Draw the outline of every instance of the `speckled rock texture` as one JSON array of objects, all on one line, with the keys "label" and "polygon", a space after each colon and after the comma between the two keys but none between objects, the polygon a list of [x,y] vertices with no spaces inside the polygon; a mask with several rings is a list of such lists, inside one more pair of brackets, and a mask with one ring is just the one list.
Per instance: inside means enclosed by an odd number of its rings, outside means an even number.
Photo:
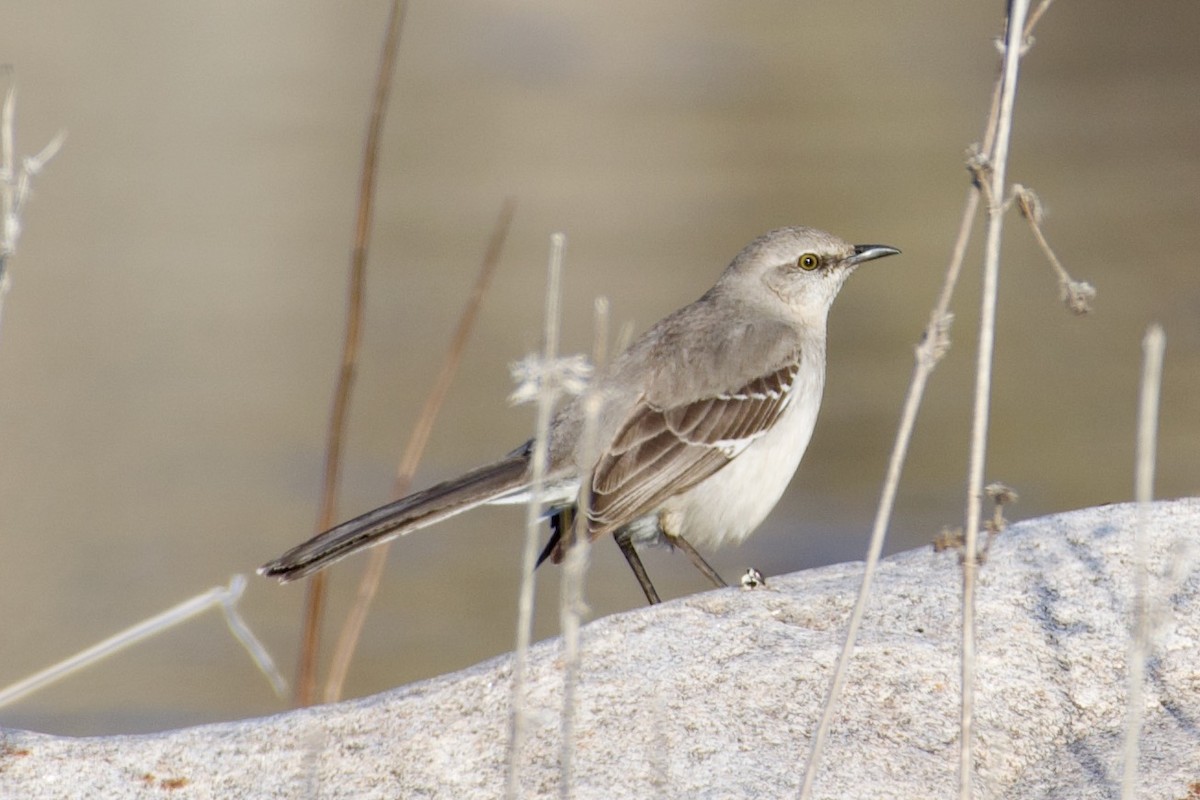
[{"label": "speckled rock texture", "polygon": [[[794,798],[863,567],[855,562],[768,579],[766,587],[715,591],[592,622],[583,629],[583,673],[577,696],[573,798]],[[348,798],[494,798],[504,796],[512,659],[503,657],[454,674],[360,700],[257,719],[147,735],[76,739],[0,729],[0,798]],[[995,537],[979,580],[975,796],[982,798],[1115,798],[1119,796],[1138,511],[1134,505],[1112,505],[1026,521]],[[957,554],[923,549],[891,557],[882,564],[818,780],[815,796],[823,798],[957,798],[960,578]],[[1200,799],[1200,499],[1154,503],[1147,518],[1153,635],[1145,687],[1138,798]],[[557,796],[560,791],[562,668],[560,641],[551,639],[531,651],[528,736],[521,757],[521,797]]]}]

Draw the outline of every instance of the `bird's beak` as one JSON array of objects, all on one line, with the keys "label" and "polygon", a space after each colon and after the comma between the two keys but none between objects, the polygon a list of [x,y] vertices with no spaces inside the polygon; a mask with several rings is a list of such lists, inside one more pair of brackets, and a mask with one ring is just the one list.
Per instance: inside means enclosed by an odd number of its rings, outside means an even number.
[{"label": "bird's beak", "polygon": [[846,259],[845,263],[849,265],[857,265],[864,262],[888,256],[899,254],[901,251],[897,248],[885,245],[874,244],[854,245],[854,255]]}]

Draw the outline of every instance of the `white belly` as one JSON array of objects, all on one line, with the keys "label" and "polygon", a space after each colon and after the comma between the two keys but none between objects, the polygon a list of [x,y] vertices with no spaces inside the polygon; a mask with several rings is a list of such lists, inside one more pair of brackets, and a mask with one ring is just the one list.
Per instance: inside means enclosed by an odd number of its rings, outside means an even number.
[{"label": "white belly", "polygon": [[810,441],[819,408],[823,386],[823,370],[819,370],[819,379],[794,387],[798,392],[770,434],[755,441],[729,464],[694,488],[664,503],[663,511],[679,526],[677,532],[698,548],[740,543],[760,525],[776,504],[790,482]]}]

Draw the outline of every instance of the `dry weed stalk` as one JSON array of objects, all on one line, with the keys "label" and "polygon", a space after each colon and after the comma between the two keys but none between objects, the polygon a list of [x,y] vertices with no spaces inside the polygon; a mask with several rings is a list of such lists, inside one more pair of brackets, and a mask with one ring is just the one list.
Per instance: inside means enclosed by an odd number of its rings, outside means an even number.
[{"label": "dry weed stalk", "polygon": [[10,85],[0,108],[0,323],[3,318],[4,301],[12,282],[8,270],[8,261],[15,252],[21,231],[21,215],[31,190],[33,179],[60,150],[66,136],[65,131],[60,131],[38,154],[21,158],[19,169],[15,152],[15,87]]},{"label": "dry weed stalk", "polygon": [[1078,315],[1083,315],[1092,312],[1091,301],[1096,297],[1096,290],[1090,283],[1072,279],[1049,244],[1041,228],[1044,217],[1044,210],[1039,197],[1030,189],[1019,184],[1013,186],[1014,198],[1022,215],[1029,223],[1036,241],[1054,270],[1059,281],[1060,299],[1069,310]]},{"label": "dry weed stalk", "polygon": [[0,690],[0,708],[69,676],[125,649],[183,623],[212,608],[219,608],[230,630],[271,684],[277,695],[283,697],[287,691],[286,681],[275,665],[268,652],[240,615],[236,606],[246,587],[246,578],[241,575],[234,575],[228,586],[218,586],[138,623],[70,657]]},{"label": "dry weed stalk", "polygon": [[525,692],[528,666],[528,653],[531,640],[537,547],[543,507],[542,498],[548,455],[548,433],[556,401],[563,391],[582,391],[583,384],[571,376],[572,362],[558,361],[559,320],[561,275],[565,236],[561,233],[552,234],[546,294],[543,351],[540,358],[528,358],[514,367],[514,376],[521,382],[511,398],[517,402],[529,399],[536,399],[535,435],[531,454],[529,500],[526,507],[526,526],[521,563],[522,577],[518,607],[518,621],[513,667],[510,713],[506,797],[515,800],[520,796],[521,761],[527,729],[527,713]]},{"label": "dry weed stalk", "polygon": [[1144,705],[1144,688],[1146,661],[1149,653],[1154,613],[1149,595],[1149,508],[1152,500],[1157,438],[1157,426],[1165,336],[1160,325],[1151,325],[1143,340],[1144,362],[1139,401],[1135,493],[1139,507],[1133,552],[1134,586],[1132,635],[1128,655],[1128,700],[1123,753],[1121,800],[1134,800],[1137,789],[1139,742]]},{"label": "dry weed stalk", "polygon": [[[560,757],[560,797],[566,800],[571,797],[574,786],[576,702],[582,662],[581,641],[582,622],[587,609],[583,591],[586,572],[590,559],[591,542],[587,535],[574,536],[567,532],[564,541],[568,541],[560,583],[560,623],[563,647],[563,684]],[[600,398],[591,392],[584,392],[584,418],[581,442],[582,463],[593,463],[597,450],[596,435],[597,419],[600,408]],[[595,369],[601,368],[606,361],[608,329],[608,300],[602,297],[595,301],[595,323],[592,361]],[[586,526],[589,510],[589,496],[586,491],[580,493],[580,504],[573,515],[573,521]]]},{"label": "dry weed stalk", "polygon": [[[336,516],[336,495],[340,480],[342,443],[357,366],[357,355],[361,339],[366,260],[373,216],[375,180],[383,124],[406,5],[402,0],[393,0],[389,14],[369,120],[362,167],[354,244],[350,267],[343,349],[327,434],[322,499],[316,528],[318,532],[332,527]],[[312,704],[315,695],[317,663],[320,645],[320,628],[326,590],[327,572],[318,572],[308,581],[302,627],[302,643],[297,673],[295,703],[302,706]]]},{"label": "dry weed stalk", "polygon": [[987,235],[985,245],[984,274],[968,484],[967,515],[964,537],[961,660],[961,690],[959,774],[960,800],[970,800],[972,792],[973,760],[975,652],[975,584],[978,566],[978,545],[983,497],[984,470],[989,416],[1001,239],[1005,209],[996,200],[1003,197],[1020,61],[1025,41],[1025,23],[1029,8],[1029,0],[1013,0],[1009,6],[1008,28],[1004,56],[1001,94],[994,146],[990,158],[990,182]]},{"label": "dry weed stalk", "polygon": [[[474,327],[478,312],[496,269],[511,224],[515,203],[511,197],[504,201],[467,302],[462,311],[439,372],[427,396],[398,465],[392,494],[399,498],[408,492],[437,417],[461,362],[461,358]],[[335,647],[323,694],[324,702],[334,702],[341,697],[348,669],[372,603],[381,581],[391,543],[385,542],[371,550],[366,567],[360,579],[355,601],[344,622]]]},{"label": "dry weed stalk", "polygon": [[[1043,0],[1025,24],[1021,24],[1028,9],[1028,0],[1017,0],[1010,9],[1008,45],[1004,49],[1004,64],[993,90],[983,144],[969,154],[967,165],[972,174],[974,185],[968,193],[942,290],[916,352],[916,363],[901,418],[871,536],[862,582],[809,752],[800,794],[802,799],[811,797],[823,750],[846,678],[849,664],[883,546],[903,465],[929,376],[949,347],[949,330],[954,316],[948,310],[961,270],[981,194],[989,200],[989,210],[999,213],[994,198],[1003,196],[1003,169],[1007,154],[1007,138],[1011,127],[1012,97],[1015,90],[1016,64],[1023,46],[1032,41],[1032,29],[1054,0]],[[962,761],[968,765],[960,783],[969,796],[969,759],[970,699],[965,699]],[[964,564],[964,586],[973,594],[974,558],[969,567]],[[990,340],[987,344],[987,380],[990,384]],[[1005,140],[1002,154],[998,142],[1001,134]],[[963,670],[973,672],[973,646],[970,667]],[[978,421],[985,421],[986,415],[977,414]],[[977,454],[982,466],[982,447]],[[994,311],[994,284],[991,298]],[[967,501],[978,509],[978,502]],[[998,249],[991,255],[998,259]]]}]

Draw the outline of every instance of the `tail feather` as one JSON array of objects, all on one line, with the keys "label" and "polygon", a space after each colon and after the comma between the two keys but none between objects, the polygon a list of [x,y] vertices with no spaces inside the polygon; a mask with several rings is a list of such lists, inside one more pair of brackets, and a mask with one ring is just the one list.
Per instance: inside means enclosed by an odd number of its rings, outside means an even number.
[{"label": "tail feather", "polygon": [[400,499],[350,520],[314,537],[259,568],[259,574],[287,582],[307,576],[361,549],[385,542],[520,489],[527,481],[528,454],[523,448],[498,461]]}]

